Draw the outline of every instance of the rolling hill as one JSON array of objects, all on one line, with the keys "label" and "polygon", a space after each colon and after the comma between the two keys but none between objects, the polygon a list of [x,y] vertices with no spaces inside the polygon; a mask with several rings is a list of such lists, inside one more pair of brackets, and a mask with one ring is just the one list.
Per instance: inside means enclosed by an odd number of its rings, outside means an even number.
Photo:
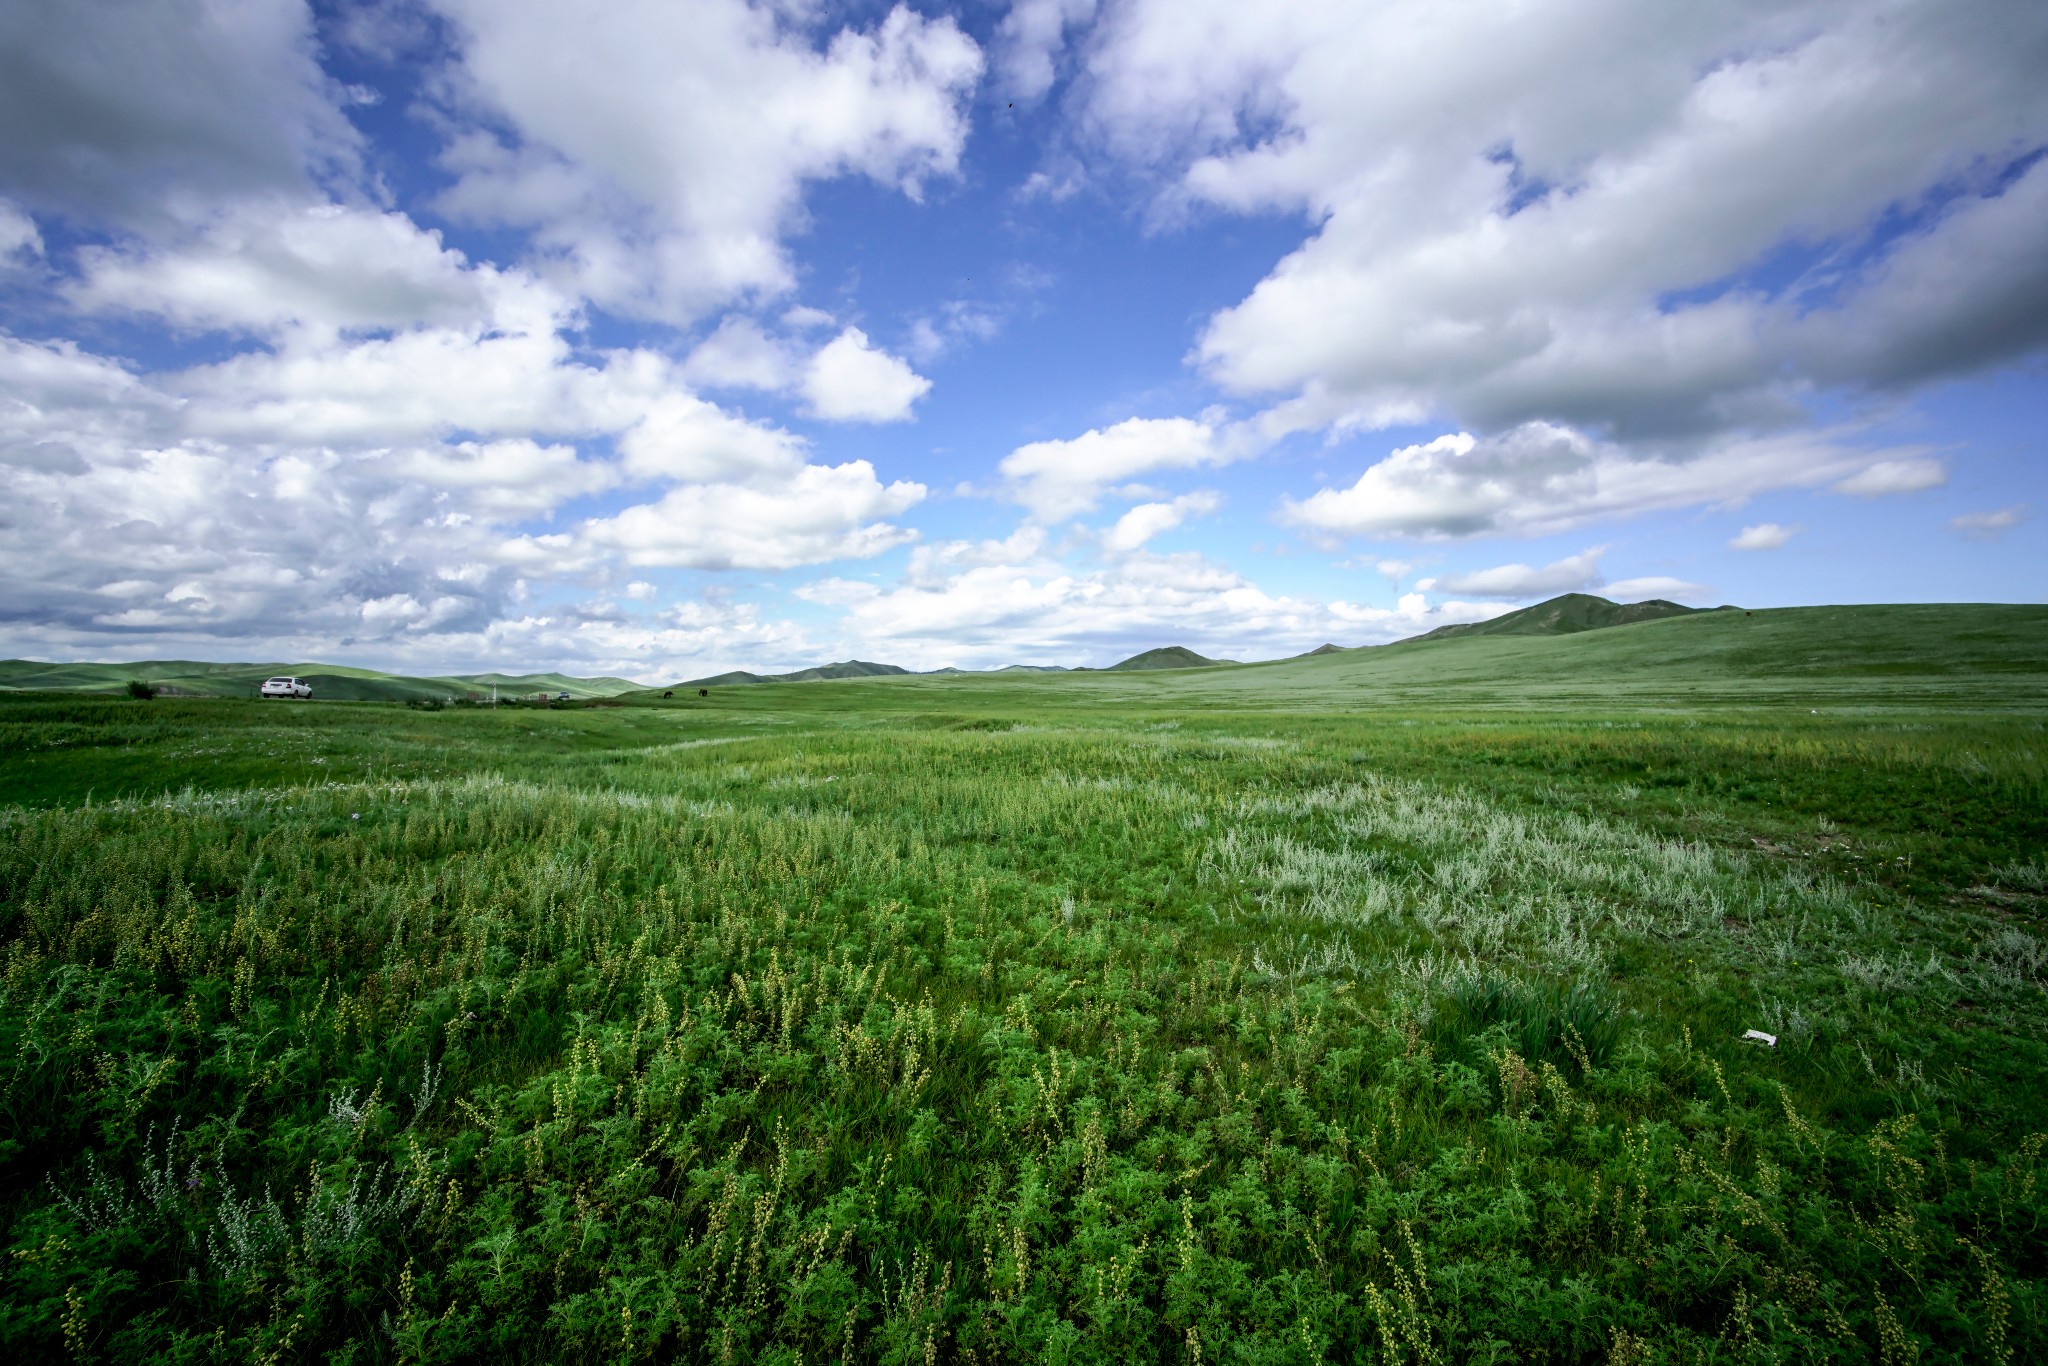
[{"label": "rolling hill", "polygon": [[1165,673],[1148,680],[1162,703],[1184,695],[1189,704],[1356,708],[1388,705],[1472,708],[1767,706],[2048,711],[2048,605],[1918,604],[1681,611],[1634,623],[1553,633],[1436,633],[1391,644],[1194,674]]},{"label": "rolling hill", "polygon": [[537,691],[563,692],[580,699],[609,697],[641,689],[641,684],[618,678],[578,678],[555,673],[529,674],[493,674],[417,677],[321,663],[218,663],[172,660],[141,661],[130,663],[44,663],[13,660],[0,661],[0,690],[119,693],[134,679],[152,684],[165,696],[218,697],[252,697],[263,680],[276,675],[295,675],[311,682],[316,700],[391,701],[446,699],[497,687],[502,695],[516,696]]},{"label": "rolling hill", "polygon": [[[781,674],[766,675],[740,670],[680,682],[668,686],[676,690],[715,686],[747,684],[803,682],[903,675],[913,672],[899,666],[855,660],[848,660]],[[940,670],[939,673],[958,672],[954,670]]]},{"label": "rolling hill", "polygon": [[1210,659],[1181,646],[1167,646],[1146,651],[1107,667],[1103,672],[1117,672],[1203,668],[1235,663],[1236,661]]},{"label": "rolling hill", "polygon": [[1512,635],[1561,635],[1625,625],[1706,611],[1735,609],[1696,609],[1658,598],[1624,605],[1588,593],[1570,593],[1481,622],[1441,627],[1413,639],[1425,640],[1477,636]]}]

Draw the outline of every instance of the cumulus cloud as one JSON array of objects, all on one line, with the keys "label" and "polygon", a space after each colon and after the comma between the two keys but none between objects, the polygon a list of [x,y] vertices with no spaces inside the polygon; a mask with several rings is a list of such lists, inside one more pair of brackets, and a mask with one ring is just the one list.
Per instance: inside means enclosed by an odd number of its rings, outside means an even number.
[{"label": "cumulus cloud", "polygon": [[916,667],[993,666],[1028,660],[1107,664],[1138,650],[1177,643],[1215,657],[1259,658],[1297,652],[1335,638],[1361,644],[1402,638],[1448,623],[1485,619],[1506,609],[1496,605],[1452,600],[1431,608],[1420,593],[1407,595],[1392,609],[1267,592],[1226,567],[1194,554],[1162,555],[1135,553],[1097,570],[1078,573],[1028,552],[1014,560],[988,554],[994,543],[983,542],[954,559],[946,547],[935,547],[925,570],[888,589],[840,580],[806,589],[806,597],[843,607],[838,630],[890,659]]},{"label": "cumulus cloud", "polygon": [[785,390],[796,382],[802,370],[788,343],[769,335],[756,320],[742,315],[728,315],[711,335],[697,345],[686,359],[681,371],[691,382],[711,388],[748,388],[769,391]]},{"label": "cumulus cloud", "polygon": [[143,6],[112,0],[69,0],[62,4],[14,4],[0,7],[0,128],[0,183],[31,207],[148,230],[236,197],[274,195],[303,199],[323,178],[353,179],[359,164],[361,139],[339,108],[317,59],[313,16],[301,0],[155,0]]},{"label": "cumulus cloud", "polygon": [[1958,515],[1950,520],[1949,527],[1972,539],[1987,540],[1996,539],[2026,519],[2027,505],[2019,504],[1992,511]]},{"label": "cumulus cloud", "polygon": [[1635,602],[1651,599],[1694,601],[1714,596],[1715,590],[1710,586],[1697,584],[1667,576],[1647,576],[1617,581],[1606,586],[1605,595],[1618,602]]},{"label": "cumulus cloud", "polygon": [[436,490],[460,491],[468,495],[465,505],[486,517],[519,519],[549,512],[569,500],[607,490],[620,481],[619,471],[607,463],[583,459],[572,446],[558,444],[542,445],[524,437],[487,443],[467,442],[405,452],[394,457],[396,472]]},{"label": "cumulus cloud", "polygon": [[806,448],[800,439],[783,430],[737,418],[710,403],[687,394],[667,393],[652,402],[638,422],[618,442],[625,472],[643,479],[781,483],[796,474],[803,464]]},{"label": "cumulus cloud", "polygon": [[1861,497],[1875,497],[1923,491],[1946,484],[1947,472],[1941,462],[1931,459],[1882,460],[1832,485],[1834,491]]},{"label": "cumulus cloud", "polygon": [[864,331],[849,326],[812,356],[803,374],[802,389],[812,415],[837,421],[894,422],[910,420],[912,404],[931,390],[931,381],[917,374],[905,361],[871,345]]},{"label": "cumulus cloud", "polygon": [[[2048,88],[2037,77],[2048,42],[2048,10],[2026,5],[1913,3],[1863,10],[1819,0],[1763,8],[1698,4],[1678,18],[1592,0],[1545,0],[1507,13],[1408,0],[1370,6],[1247,6],[1227,0],[1131,0],[1102,21],[1074,109],[1096,146],[1163,177],[1162,217],[1196,206],[1305,213],[1314,230],[1242,300],[1209,319],[1194,358],[1215,382],[1246,395],[1275,395],[1285,421],[1308,428],[1444,421],[1488,439],[1541,426],[1579,431],[1639,458],[1670,463],[1806,425],[1815,392],[1895,389],[2010,361],[2048,344],[2048,165],[2022,159],[2048,141]],[[1759,268],[1786,252],[1815,264],[1788,282]],[[1594,479],[1586,515],[1603,515]]]},{"label": "cumulus cloud", "polygon": [[593,550],[616,554],[632,565],[727,569],[779,570],[839,559],[871,557],[915,539],[915,533],[886,522],[923,499],[926,487],[906,480],[883,485],[867,460],[833,466],[806,465],[786,481],[772,485],[690,484],[674,488],[653,503],[633,506],[612,517],[589,520],[573,535],[529,538],[512,548],[523,560],[556,557],[570,563]]},{"label": "cumulus cloud", "polygon": [[1069,29],[1085,25],[1095,14],[1099,0],[1013,0],[997,31],[997,63],[1004,91],[1020,99],[1035,100],[1045,95],[1056,79],[1058,61]]},{"label": "cumulus cloud", "polygon": [[[611,564],[777,569],[878,553],[915,537],[889,520],[924,496],[916,483],[882,483],[868,463],[812,464],[804,441],[675,389],[671,365],[652,353],[613,352],[595,366],[574,360],[560,335],[547,327],[516,334],[424,328],[361,340],[305,337],[188,371],[146,377],[71,344],[0,339],[0,461],[0,585],[15,648],[94,654],[93,641],[322,640],[322,650],[376,651],[383,658],[421,657],[439,640],[451,654],[497,639],[539,585],[599,576]],[[558,529],[533,530],[584,498],[622,491],[642,500]],[[616,437],[614,458],[580,449],[582,436]],[[587,658],[579,646],[551,657]]]},{"label": "cumulus cloud", "polygon": [[1871,455],[1834,444],[1822,436],[1789,435],[1724,440],[1682,460],[1646,457],[1617,442],[1597,440],[1577,430],[1548,423],[1529,423],[1489,438],[1458,432],[1396,450],[1367,468],[1351,487],[1323,489],[1304,499],[1282,499],[1281,518],[1324,537],[1367,536],[1451,539],[1491,535],[1542,535],[1578,527],[1590,521],[1704,503],[1732,503],[1771,489],[1810,487],[1849,477],[1842,491],[1861,492],[1887,479],[1902,480],[1892,467],[1910,468],[1918,478],[1932,462],[1908,459],[1871,464]]},{"label": "cumulus cloud", "polygon": [[808,11],[717,0],[681,5],[642,0],[607,7],[603,23],[545,0],[434,0],[455,27],[459,52],[445,82],[460,115],[442,158],[455,183],[442,198],[443,210],[467,220],[529,229],[547,261],[584,295],[614,310],[683,322],[740,295],[779,293],[794,279],[779,236],[796,221],[801,185],[810,180],[857,174],[916,196],[927,179],[955,174],[968,127],[963,102],[982,72],[982,53],[950,18],[931,20],[898,6],[871,29],[841,28],[815,46]]},{"label": "cumulus cloud", "polygon": [[1798,526],[1787,526],[1766,522],[1742,528],[1727,544],[1732,548],[1745,551],[1776,550],[1805,528]]},{"label": "cumulus cloud", "polygon": [[1595,547],[1539,568],[1517,563],[1466,573],[1457,573],[1418,581],[1417,587],[1420,591],[1459,594],[1481,598],[1525,599],[1598,588],[1603,582],[1598,562],[1606,547]]},{"label": "cumulus cloud", "polygon": [[158,315],[182,329],[269,332],[294,326],[330,331],[471,325],[520,308],[546,316],[564,307],[525,277],[471,264],[403,214],[321,204],[266,200],[238,203],[174,241],[85,248],[79,254],[80,277],[65,290],[72,304],[84,310]]},{"label": "cumulus cloud", "polygon": [[1034,442],[1016,448],[999,463],[999,472],[1008,483],[1010,495],[1043,522],[1057,522],[1093,508],[1105,489],[1142,475],[1170,469],[1187,469],[1224,464],[1237,453],[1212,422],[1181,418],[1152,419],[1132,418],[1106,428],[1090,430],[1075,438]]},{"label": "cumulus cloud", "polygon": [[1179,526],[1190,518],[1214,512],[1221,504],[1221,498],[1212,491],[1200,490],[1168,501],[1139,504],[1127,511],[1102,537],[1103,547],[1113,552],[1122,553],[1136,550],[1158,535]]}]

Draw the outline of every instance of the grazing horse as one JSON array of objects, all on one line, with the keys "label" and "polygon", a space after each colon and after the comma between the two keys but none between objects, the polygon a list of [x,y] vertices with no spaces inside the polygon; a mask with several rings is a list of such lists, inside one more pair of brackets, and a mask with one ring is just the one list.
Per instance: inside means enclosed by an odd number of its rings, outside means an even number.
[{"label": "grazing horse", "polygon": [[708,698],[708,689],[700,688],[699,693],[700,698]]},{"label": "grazing horse", "polygon": [[666,690],[663,694],[663,699],[666,700],[671,699],[675,696],[673,690]]}]

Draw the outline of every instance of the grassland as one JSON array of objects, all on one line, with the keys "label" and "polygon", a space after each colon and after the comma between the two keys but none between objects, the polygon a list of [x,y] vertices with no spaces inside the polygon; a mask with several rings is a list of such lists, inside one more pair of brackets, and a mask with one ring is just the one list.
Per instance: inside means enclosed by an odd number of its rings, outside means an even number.
[{"label": "grassland", "polygon": [[132,682],[151,686],[167,697],[256,698],[262,681],[277,675],[296,676],[312,684],[316,698],[341,701],[447,701],[477,694],[489,696],[493,687],[512,696],[565,691],[577,699],[602,698],[636,690],[640,685],[618,678],[580,678],[554,673],[516,675],[492,674],[428,677],[398,675],[375,670],[323,664],[225,663],[167,660],[120,663],[41,663],[23,660],[0,660],[0,692],[55,692],[122,695]]},{"label": "grassland", "polygon": [[28,696],[0,703],[0,1235],[8,1249],[0,1342],[18,1360],[2019,1362],[2048,1358],[2048,935],[2048,619],[2037,608],[1680,617],[1558,639],[1477,637],[1228,669],[737,686],[705,698],[490,710]]}]

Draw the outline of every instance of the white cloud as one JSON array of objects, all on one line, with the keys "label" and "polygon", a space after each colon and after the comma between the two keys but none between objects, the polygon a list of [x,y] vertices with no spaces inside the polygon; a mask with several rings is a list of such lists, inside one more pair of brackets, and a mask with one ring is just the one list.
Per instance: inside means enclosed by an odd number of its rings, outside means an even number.
[{"label": "white cloud", "polygon": [[1056,79],[1058,58],[1068,29],[1082,26],[1095,16],[1098,0],[1013,0],[998,28],[997,62],[1004,91],[1018,99],[1035,100],[1046,94]]},{"label": "white cloud", "polygon": [[1125,553],[1139,549],[1154,537],[1180,525],[1191,517],[1209,514],[1221,506],[1221,498],[1212,491],[1201,490],[1164,502],[1149,502],[1132,507],[1102,536],[1102,543],[1105,549],[1118,553]]},{"label": "white cloud", "polygon": [[659,594],[656,585],[645,581],[635,581],[628,584],[624,591],[626,597],[635,601],[651,601]]},{"label": "white cloud", "polygon": [[461,54],[447,81],[462,114],[479,116],[452,135],[442,161],[457,181],[441,200],[446,211],[469,220],[530,228],[550,264],[573,279],[578,291],[611,309],[683,321],[742,294],[778,294],[794,280],[778,238],[797,221],[801,186],[809,180],[859,174],[916,196],[925,179],[955,174],[968,127],[962,101],[981,75],[982,54],[950,18],[929,20],[898,6],[869,31],[843,27],[815,48],[804,9],[788,15],[738,0],[631,0],[606,7],[602,22],[545,0],[434,0],[455,25]]},{"label": "white cloud", "polygon": [[668,393],[651,403],[645,415],[618,443],[625,470],[638,478],[693,481],[782,482],[796,474],[804,463],[805,443],[786,431],[739,419],[705,401],[686,394]]},{"label": "white cloud", "polygon": [[[1398,449],[1366,469],[1354,485],[1282,500],[1282,519],[1327,537],[1366,536],[1448,539],[1493,535],[1543,535],[1583,525],[1587,522],[1703,503],[1732,503],[1771,489],[1813,487],[1869,464],[1870,454],[1832,445],[1825,435],[1726,440],[1685,459],[1656,459],[1555,424],[1530,423],[1489,438],[1460,432]],[[1907,460],[1882,463],[1918,467],[1932,462]]]},{"label": "white cloud", "polygon": [[470,442],[410,451],[394,458],[399,473],[436,490],[460,490],[469,495],[466,504],[486,515],[516,520],[550,511],[571,499],[607,490],[619,482],[619,471],[607,463],[581,459],[573,447],[559,444],[543,446],[529,439],[521,438],[485,443]]},{"label": "white cloud", "polygon": [[785,482],[771,485],[693,484],[678,486],[653,503],[630,507],[611,517],[590,520],[572,536],[527,538],[512,549],[516,555],[574,563],[593,553],[616,554],[636,566],[684,566],[693,568],[778,570],[839,559],[868,558],[915,539],[915,533],[886,523],[925,497],[925,486],[911,482],[881,483],[866,460],[834,466],[806,465]]},{"label": "white cloud", "polygon": [[1219,465],[1232,458],[1233,448],[1212,423],[1184,418],[1149,419],[1132,418],[1103,429],[1092,429],[1072,439],[1034,442],[1016,448],[1000,462],[999,471],[1010,486],[1010,495],[1043,522],[1057,522],[1092,508],[1105,488],[1155,471]]},{"label": "white cloud", "polygon": [[1993,511],[1959,515],[1951,519],[1948,526],[1972,539],[1983,540],[1995,539],[2025,520],[2028,509],[2026,504],[2017,504]]},{"label": "white cloud", "polygon": [[950,664],[986,668],[1020,661],[1107,664],[1142,649],[1177,643],[1214,657],[1267,658],[1300,652],[1332,639],[1361,643],[1397,639],[1453,622],[1485,619],[1505,608],[1469,602],[1448,602],[1431,609],[1420,594],[1410,594],[1394,609],[1267,593],[1234,572],[1197,555],[1132,554],[1096,571],[1076,573],[1027,549],[1012,563],[991,562],[988,541],[957,557],[946,546],[929,547],[934,563],[965,566],[911,576],[888,590],[839,581],[808,596],[845,607],[839,630],[879,657],[922,669]]},{"label": "white cloud", "polygon": [[32,218],[12,203],[0,199],[0,269],[20,266],[31,259],[41,257],[44,249],[40,234]]},{"label": "white cloud", "polygon": [[905,576],[906,582],[930,587],[964,569],[992,566],[1052,566],[1056,561],[1047,555],[1048,537],[1042,527],[1027,522],[1006,538],[975,541],[950,541],[916,546],[911,552]]},{"label": "white cloud", "polygon": [[1617,581],[1606,586],[1604,593],[1610,599],[1621,602],[1636,602],[1654,598],[1685,601],[1712,597],[1716,591],[1710,586],[1697,584],[1667,576],[1647,576]]},{"label": "white cloud", "polygon": [[[1278,395],[1277,417],[1302,428],[1438,421],[1487,437],[1541,425],[1592,434],[1642,463],[1672,463],[1805,424],[1818,391],[1894,387],[2010,361],[2048,344],[2048,251],[2041,250],[2048,164],[2006,181],[2000,171],[2048,138],[2048,87],[2038,79],[2048,11],[2023,5],[1909,3],[1870,9],[1817,0],[1767,7],[1692,5],[1680,16],[1597,0],[1541,0],[1510,11],[1409,0],[1364,6],[1250,6],[1230,0],[1131,0],[1101,21],[1075,112],[1095,145],[1167,179],[1156,212],[1169,219],[1193,205],[1305,213],[1315,229],[1239,303],[1214,315],[1195,348],[1203,372],[1237,393]],[[1817,262],[1789,286],[1744,281],[1785,247]],[[1922,227],[1894,239],[1878,230],[1892,211],[1925,213]],[[1575,494],[1558,487],[1555,514],[1570,522]],[[1606,515],[1593,479],[1583,516]]]},{"label": "white cloud", "polygon": [[65,293],[82,310],[157,314],[181,328],[271,332],[290,325],[326,330],[405,328],[417,325],[470,326],[513,312],[546,318],[563,307],[522,276],[470,265],[461,253],[444,247],[438,233],[422,230],[404,214],[271,200],[239,203],[170,244],[133,242],[121,247],[87,247],[79,252],[80,277]]},{"label": "white cloud", "polygon": [[809,330],[833,325],[835,320],[832,314],[814,307],[799,305],[786,310],[782,316],[784,326],[797,331]]},{"label": "white cloud", "polygon": [[1002,319],[997,309],[967,300],[956,299],[943,302],[933,314],[919,317],[913,321],[910,352],[921,361],[930,362],[965,343],[985,342],[994,338],[1001,331]]},{"label": "white cloud", "polygon": [[865,333],[850,326],[814,354],[804,372],[802,390],[813,415],[836,421],[891,422],[910,420],[912,404],[931,390],[931,382],[918,374],[904,361],[870,345]]},{"label": "white cloud", "polygon": [[1520,599],[1541,597],[1596,588],[1603,583],[1598,561],[1607,548],[1602,545],[1538,568],[1519,563],[1499,566],[1475,572],[1452,574],[1420,581],[1416,587],[1423,591],[1466,595],[1485,598]]},{"label": "white cloud", "polygon": [[1798,526],[1787,526],[1766,522],[1742,528],[1738,534],[1729,540],[1728,545],[1736,550],[1753,551],[1774,550],[1782,547],[1794,536],[1805,528]]},{"label": "white cloud", "polygon": [[[642,353],[611,353],[600,368],[577,363],[552,329],[507,336],[435,328],[354,342],[308,335],[191,372],[143,377],[68,343],[38,345],[0,336],[0,467],[0,595],[16,614],[7,634],[16,647],[70,655],[101,655],[108,640],[165,642],[156,653],[189,653],[196,641],[306,642],[305,650],[393,659],[430,657],[436,640],[452,655],[501,639],[537,585],[604,573],[606,562],[773,569],[874,554],[915,537],[887,520],[924,496],[919,484],[880,482],[869,464],[807,465],[808,446],[789,433],[738,418],[674,388],[665,361]],[[519,534],[523,523],[553,517],[575,500],[634,483],[655,485],[648,501],[555,532]],[[617,460],[580,453],[575,442],[510,432],[619,435]],[[584,646],[555,634],[556,660],[589,658]],[[620,651],[631,633],[618,625],[605,637]]]},{"label": "white cloud", "polygon": [[788,344],[768,335],[754,319],[734,314],[723,320],[717,329],[691,352],[681,371],[691,382],[711,388],[749,388],[770,391],[784,390],[796,382],[801,369]]},{"label": "white cloud", "polygon": [[1942,463],[1931,458],[1878,461],[1859,472],[1832,484],[1833,491],[1863,497],[1874,497],[1923,491],[1944,485],[1948,474]]}]

